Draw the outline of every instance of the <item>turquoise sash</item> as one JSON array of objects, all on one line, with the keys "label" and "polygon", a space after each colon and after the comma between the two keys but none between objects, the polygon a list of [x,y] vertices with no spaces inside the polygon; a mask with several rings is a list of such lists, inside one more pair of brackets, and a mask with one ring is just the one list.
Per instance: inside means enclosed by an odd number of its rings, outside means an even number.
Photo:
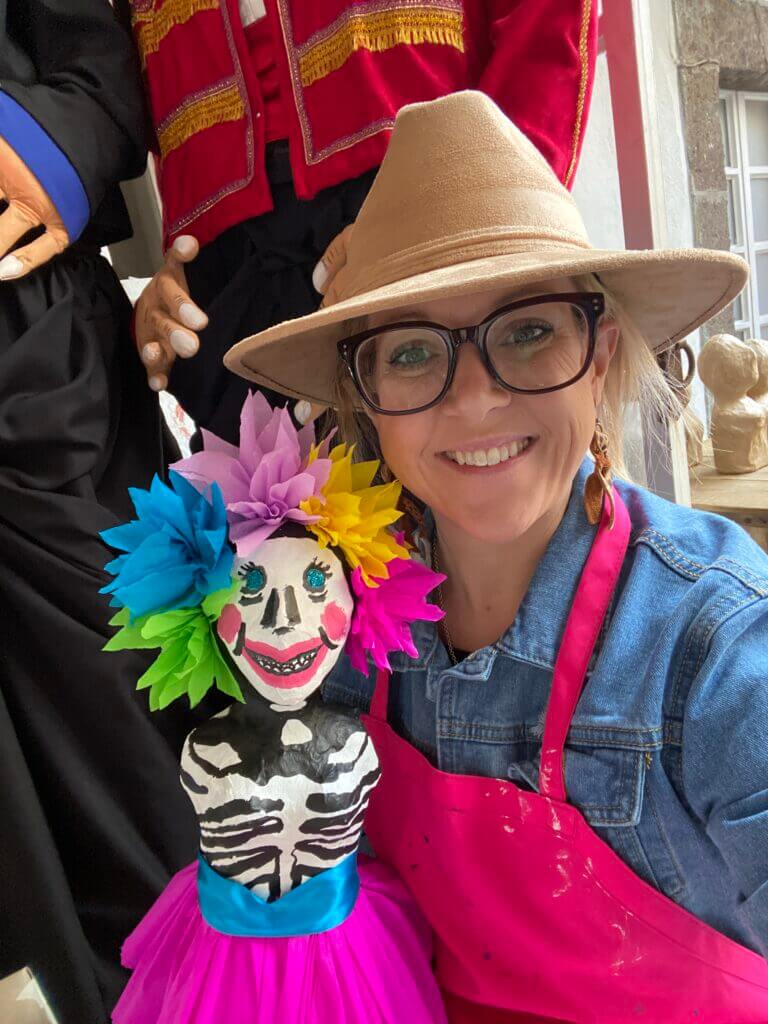
[{"label": "turquoise sash", "polygon": [[314,934],[328,931],[340,925],[348,916],[354,907],[359,889],[356,854],[351,854],[337,865],[309,879],[277,900],[266,902],[242,884],[218,874],[199,854],[197,878],[199,904],[203,918],[212,928],[226,935],[249,937],[284,937]]}]

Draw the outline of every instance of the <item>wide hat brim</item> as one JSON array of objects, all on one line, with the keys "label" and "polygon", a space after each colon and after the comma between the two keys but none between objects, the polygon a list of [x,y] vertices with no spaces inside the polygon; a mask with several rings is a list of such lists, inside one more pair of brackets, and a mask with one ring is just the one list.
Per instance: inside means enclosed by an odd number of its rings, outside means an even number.
[{"label": "wide hat brim", "polygon": [[728,305],[742,291],[748,276],[748,265],[735,254],[704,249],[620,251],[568,247],[548,248],[536,251],[514,252],[461,262],[402,279],[354,296],[305,316],[284,322],[240,341],[227,352],[223,360],[228,369],[257,384],[291,397],[332,406],[339,363],[337,343],[359,328],[360,318],[402,309],[405,315],[429,301],[508,288],[511,294],[518,289],[551,278],[594,273],[617,300],[655,352],[661,352],[683,338]]}]

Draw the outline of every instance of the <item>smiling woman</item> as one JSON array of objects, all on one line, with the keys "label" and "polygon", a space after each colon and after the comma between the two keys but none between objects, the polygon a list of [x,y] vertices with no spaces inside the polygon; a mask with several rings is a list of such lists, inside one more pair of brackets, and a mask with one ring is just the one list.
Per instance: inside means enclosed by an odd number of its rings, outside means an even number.
[{"label": "smiling woman", "polygon": [[[552,321],[534,326],[525,323],[525,357],[520,353],[521,328],[517,322],[510,325],[516,332],[514,362],[507,369],[508,389],[521,394],[558,389],[576,382],[578,370],[571,373],[574,362],[586,373],[593,358],[598,335],[594,325],[597,320],[616,326],[624,344],[616,345],[606,372],[600,408],[600,420],[612,453],[612,465],[617,472],[627,474],[623,456],[624,416],[629,404],[637,404],[645,430],[652,435],[666,419],[678,420],[685,412],[677,395],[671,391],[655,358],[620,301],[596,274],[579,274],[572,277],[545,280],[519,290],[502,288],[479,296],[478,309],[493,308],[494,301],[506,308],[514,301],[523,303],[523,318],[535,311],[541,319],[541,300],[565,287],[594,312],[594,316],[573,305],[573,330],[580,335],[581,361],[571,345],[565,353]],[[343,437],[377,459],[382,457],[377,430],[369,416],[361,414],[360,399],[350,387],[349,353],[358,338],[394,329],[404,321],[438,319],[448,309],[447,323],[456,313],[456,303],[441,301],[419,305],[416,315],[409,308],[393,317],[387,314],[357,318],[349,325],[350,336],[339,344],[340,355],[333,391],[334,416]],[[441,381],[443,392],[449,371],[452,381],[458,361],[460,338],[467,329],[440,327],[447,334],[456,334],[450,370],[446,365],[446,378]],[[373,364],[368,361],[360,372],[361,381]],[[568,359],[567,365],[551,366],[554,359]],[[529,438],[520,436],[512,441],[523,445]],[[531,377],[532,386],[525,387],[525,374]],[[586,341],[588,331],[594,339],[594,345]],[[531,330],[537,331],[537,340],[532,343]],[[493,364],[483,355],[494,376]],[[535,306],[525,302],[536,297]],[[484,347],[476,342],[481,355]],[[542,367],[542,356],[548,362]]]},{"label": "smiling woman", "polygon": [[364,828],[379,858],[400,873],[435,932],[437,973],[452,1024],[561,1021],[768,1020],[768,718],[768,560],[746,535],[727,521],[670,504],[621,477],[621,424],[631,400],[663,418],[680,409],[653,356],[732,301],[746,280],[744,262],[726,251],[606,252],[591,247],[574,202],[524,136],[480,93],[464,93],[401,110],[383,166],[348,237],[344,260],[320,310],[243,340],[225,358],[232,370],[296,397],[335,403],[345,442],[360,437],[410,493],[420,554],[448,574],[438,593],[445,618],[415,627],[416,662],[400,659],[363,682],[341,657],[324,686],[324,697],[362,709],[382,766],[382,782],[372,794]]}]

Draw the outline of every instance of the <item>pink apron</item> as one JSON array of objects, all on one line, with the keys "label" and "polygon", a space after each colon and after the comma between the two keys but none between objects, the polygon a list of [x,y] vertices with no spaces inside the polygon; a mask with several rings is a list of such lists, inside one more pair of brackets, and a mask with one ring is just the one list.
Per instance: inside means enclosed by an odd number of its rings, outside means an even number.
[{"label": "pink apron", "polygon": [[371,799],[364,827],[379,857],[393,866],[410,887],[436,934],[436,971],[452,1022],[546,1021],[675,1024],[737,1024],[768,1021],[768,961],[716,931],[639,878],[589,826],[577,808],[567,802],[564,773],[564,744],[594,646],[613,592],[628,543],[630,525],[626,508],[616,493],[616,518],[610,529],[606,509],[584,569],[557,657],[543,736],[539,793],[521,790],[509,781],[451,774],[439,770],[387,725],[388,674],[380,673],[366,724],[381,760],[382,778]]}]

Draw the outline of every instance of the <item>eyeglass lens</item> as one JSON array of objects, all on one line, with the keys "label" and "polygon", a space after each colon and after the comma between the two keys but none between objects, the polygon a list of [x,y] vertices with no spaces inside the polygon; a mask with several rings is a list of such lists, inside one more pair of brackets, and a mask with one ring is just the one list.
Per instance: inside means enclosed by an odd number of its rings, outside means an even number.
[{"label": "eyeglass lens", "polygon": [[[564,300],[518,308],[501,314],[488,325],[485,342],[488,358],[495,371],[504,383],[517,389],[534,392],[564,385],[579,376],[588,358],[590,338],[588,320],[580,307]],[[367,398],[380,409],[393,412],[413,411],[425,407],[438,398],[447,381],[451,362],[451,347],[446,337],[434,328],[393,325],[364,340],[356,351],[355,360],[358,379]]]}]

